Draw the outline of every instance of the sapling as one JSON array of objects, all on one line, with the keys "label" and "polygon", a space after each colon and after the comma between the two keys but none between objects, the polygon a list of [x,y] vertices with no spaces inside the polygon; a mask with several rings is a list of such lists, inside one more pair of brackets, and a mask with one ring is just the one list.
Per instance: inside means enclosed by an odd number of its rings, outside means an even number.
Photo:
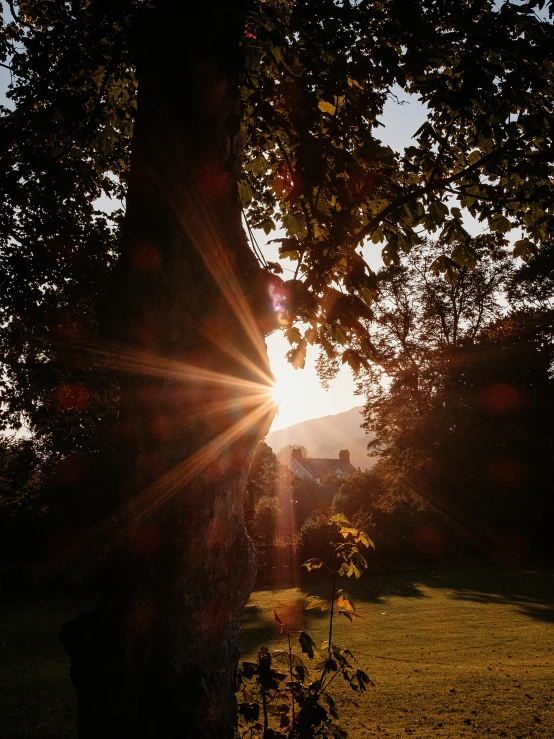
[{"label": "sapling", "polygon": [[[243,662],[238,674],[239,712],[238,736],[251,739],[312,739],[316,737],[342,739],[348,734],[340,727],[336,701],[328,689],[340,674],[352,690],[362,694],[372,682],[366,672],[357,667],[355,657],[348,648],[333,643],[334,620],[337,613],[353,621],[359,617],[353,600],[344,589],[337,589],[337,577],[360,577],[368,564],[360,550],[375,546],[368,535],[354,526],[340,513],[329,518],[329,524],[336,529],[337,540],[332,542],[333,566],[317,558],[308,559],[302,566],[309,571],[324,568],[328,570],[332,579],[330,600],[317,596],[309,596],[306,610],[318,609],[329,614],[328,639],[319,647],[325,656],[318,653],[314,640],[307,632],[290,629],[275,611],[274,618],[281,632],[287,638],[286,649],[271,651],[266,647],[259,647],[257,662]],[[348,700],[348,705],[357,705],[355,701]]]}]

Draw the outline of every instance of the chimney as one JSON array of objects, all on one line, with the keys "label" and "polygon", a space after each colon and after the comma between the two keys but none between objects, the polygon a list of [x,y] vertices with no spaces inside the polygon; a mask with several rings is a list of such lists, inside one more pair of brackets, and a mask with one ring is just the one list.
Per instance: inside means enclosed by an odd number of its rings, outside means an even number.
[{"label": "chimney", "polygon": [[302,451],[302,449],[298,448],[293,448],[291,451],[291,463],[296,460],[297,461],[301,461],[303,456]]},{"label": "chimney", "polygon": [[340,461],[348,463],[350,463],[350,454],[348,450],[341,450],[339,453],[339,457]]}]

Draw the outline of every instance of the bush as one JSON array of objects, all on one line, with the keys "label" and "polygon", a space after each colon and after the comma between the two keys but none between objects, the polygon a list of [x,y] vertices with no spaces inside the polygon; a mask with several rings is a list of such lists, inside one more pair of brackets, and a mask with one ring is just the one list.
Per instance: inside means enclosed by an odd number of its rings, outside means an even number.
[{"label": "bush", "polygon": [[317,558],[322,560],[331,568],[334,566],[335,556],[334,550],[331,545],[333,538],[336,534],[336,528],[333,524],[329,523],[329,516],[322,513],[305,520],[301,527],[298,539],[299,561],[303,561],[309,558]]},{"label": "bush", "polygon": [[255,508],[254,519],[254,532],[256,536],[263,537],[266,544],[272,544],[276,535],[280,512],[279,499],[275,496],[269,496],[267,495],[260,498]]}]

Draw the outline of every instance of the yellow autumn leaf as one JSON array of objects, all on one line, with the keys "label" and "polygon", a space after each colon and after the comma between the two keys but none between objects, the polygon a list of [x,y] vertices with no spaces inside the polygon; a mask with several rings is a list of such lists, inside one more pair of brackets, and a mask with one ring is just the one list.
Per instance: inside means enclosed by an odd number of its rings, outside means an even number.
[{"label": "yellow autumn leaf", "polygon": [[353,602],[348,595],[348,594],[343,591],[339,591],[338,596],[336,602],[337,607],[351,613],[355,612],[355,606]]},{"label": "yellow autumn leaf", "polygon": [[333,104],[323,100],[319,100],[318,106],[319,110],[325,113],[329,113],[330,115],[334,115],[336,111],[336,106]]}]

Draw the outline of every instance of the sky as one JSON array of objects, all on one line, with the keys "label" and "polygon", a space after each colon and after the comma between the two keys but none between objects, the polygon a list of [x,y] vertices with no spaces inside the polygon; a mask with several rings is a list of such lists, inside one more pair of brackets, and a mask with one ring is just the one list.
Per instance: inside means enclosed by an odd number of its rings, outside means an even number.
[{"label": "sky", "polygon": [[[309,346],[305,369],[294,370],[284,357],[290,347],[282,332],[276,331],[266,339],[270,364],[277,383],[276,394],[280,407],[270,430],[281,429],[309,419],[335,414],[363,404],[363,398],[355,394],[355,383],[350,369],[344,366],[335,380],[331,382],[328,390],[322,388],[315,370],[315,363],[318,353],[317,348]],[[399,151],[411,144],[411,138],[425,120],[425,107],[413,96],[406,95],[399,89],[395,91],[400,103],[391,99],[387,102],[382,119],[384,127],[379,127],[377,135],[384,143]],[[273,233],[268,237],[262,232],[256,232],[256,238],[268,260],[278,261],[278,245],[266,243],[279,234]],[[366,248],[364,256],[372,268],[378,269],[381,263],[379,245],[371,245]],[[7,104],[4,93],[9,81],[9,73],[0,67],[0,104]],[[101,204],[110,208],[109,202]]]},{"label": "sky", "polygon": [[[306,420],[339,413],[364,404],[364,398],[355,394],[355,384],[350,367],[343,366],[337,378],[331,382],[328,391],[322,388],[315,370],[317,348],[308,346],[306,366],[303,370],[294,370],[284,357],[290,346],[282,333],[276,332],[267,339],[269,361],[277,381],[277,399],[281,399],[279,411],[274,420],[271,432]],[[425,121],[427,108],[414,96],[406,94],[400,87],[393,89],[397,102],[392,98],[387,102],[381,120],[384,126],[377,129],[376,135],[385,144],[400,152],[406,147],[413,144],[412,137]],[[382,245],[370,244],[364,247],[364,257],[373,270],[378,270],[382,263],[380,255]],[[463,215],[464,228],[474,236],[486,230],[486,224],[480,223],[464,210]],[[267,237],[262,233],[256,233],[257,240],[269,260],[278,261],[277,247],[271,252],[273,245],[263,246],[264,242],[276,236]],[[521,229],[514,229],[507,237],[511,241],[521,238]],[[457,205],[452,199],[448,205]]]},{"label": "sky", "polygon": [[[309,419],[335,414],[363,404],[363,398],[355,394],[355,383],[350,369],[344,366],[336,379],[331,382],[328,391],[321,387],[315,368],[318,351],[315,347],[308,347],[305,369],[294,370],[284,357],[290,347],[282,332],[276,331],[267,338],[268,357],[277,382],[276,397],[281,405],[271,428],[272,431],[290,426]],[[397,99],[391,98],[387,103],[381,120],[384,125],[377,130],[376,135],[386,144],[399,152],[412,143],[412,137],[425,120],[426,108],[413,96],[408,95],[399,88],[394,90]],[[269,237],[258,231],[255,236],[267,259],[271,261],[278,261],[278,246],[267,242],[279,235],[273,232]],[[379,269],[381,245],[367,245],[364,256],[373,269]],[[0,104],[7,104],[4,93],[9,81],[9,73],[0,67]],[[476,222],[468,224],[464,218],[465,227],[471,232],[482,231],[482,226]],[[110,201],[101,204],[110,209]]]},{"label": "sky", "polygon": [[[315,347],[308,346],[306,366],[303,370],[294,370],[284,357],[290,347],[282,332],[276,332],[266,339],[270,364],[277,381],[277,397],[281,405],[270,430],[274,431],[313,418],[336,414],[364,404],[363,397],[355,395],[355,383],[350,369],[346,366],[342,368],[337,378],[331,382],[328,391],[321,387],[315,368],[318,351]],[[411,138],[425,121],[426,109],[414,96],[410,96],[397,89],[398,102],[388,99],[381,121],[385,124],[376,131],[376,135],[385,144],[398,151],[412,144]],[[364,248],[364,256],[373,269],[378,269],[382,263],[380,257],[381,245],[371,245]],[[271,251],[273,245],[262,246],[268,239],[275,238],[275,233],[268,237],[263,233],[256,232],[256,239],[269,259],[277,260],[277,248]]]}]

